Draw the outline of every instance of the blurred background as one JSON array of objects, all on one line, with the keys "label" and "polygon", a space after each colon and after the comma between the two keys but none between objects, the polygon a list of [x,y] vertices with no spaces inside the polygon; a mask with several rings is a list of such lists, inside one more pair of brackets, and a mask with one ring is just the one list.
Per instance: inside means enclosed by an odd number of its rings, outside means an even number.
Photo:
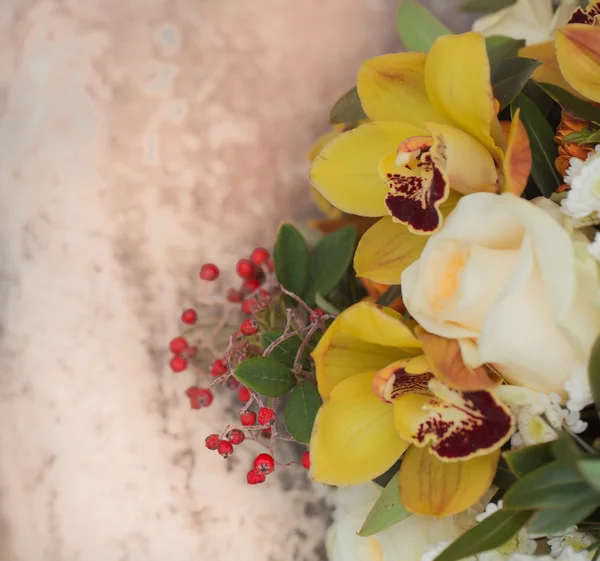
[{"label": "blurred background", "polygon": [[[228,420],[222,401],[203,412],[190,410],[184,391],[192,382],[186,373],[176,376],[167,369],[169,339],[177,333],[180,310],[192,304],[199,288],[198,269],[202,262],[215,261],[226,274],[255,245],[269,246],[281,220],[306,218],[315,212],[308,197],[306,151],[316,137],[327,130],[328,108],[353,85],[361,59],[401,49],[395,33],[395,0],[4,0],[0,1],[0,419],[0,561],[260,561],[316,561],[324,558],[323,539],[330,513],[301,470],[280,470],[265,485],[250,487],[244,481],[254,450],[241,448],[229,462],[204,449],[204,438]],[[455,0],[424,1],[454,31],[466,30],[469,22],[455,11]]]}]

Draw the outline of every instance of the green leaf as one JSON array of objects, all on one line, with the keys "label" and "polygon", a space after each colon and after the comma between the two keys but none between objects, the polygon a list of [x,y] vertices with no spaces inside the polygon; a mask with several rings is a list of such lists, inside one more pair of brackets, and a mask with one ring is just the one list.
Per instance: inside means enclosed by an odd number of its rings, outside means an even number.
[{"label": "green leaf", "polygon": [[588,366],[588,376],[592,394],[597,411],[600,411],[600,335],[596,340],[592,348],[591,354]]},{"label": "green leaf", "polygon": [[532,515],[532,511],[519,511],[515,512],[500,510],[487,518],[463,534],[451,544],[437,557],[434,561],[459,561],[465,558],[482,552],[499,548],[516,535]]},{"label": "green leaf", "polygon": [[329,314],[335,315],[339,315],[340,311],[335,306],[322,296],[319,291],[315,296],[315,304],[319,307],[325,312]]},{"label": "green leaf", "polygon": [[283,224],[278,231],[274,248],[273,256],[276,276],[280,284],[288,290],[298,296],[303,295],[308,274],[309,260],[308,248],[303,237],[297,228],[290,224]]},{"label": "green leaf", "polygon": [[540,534],[544,535],[562,532],[568,528],[579,523],[593,513],[600,504],[596,501],[590,501],[577,506],[561,509],[548,509],[539,511],[533,516],[529,530],[532,534]]},{"label": "green leaf", "polygon": [[574,440],[568,433],[564,432],[555,440],[550,443],[553,456],[558,461],[573,464],[578,460],[581,455],[580,450],[577,444]]},{"label": "green leaf", "polygon": [[384,306],[388,306],[392,304],[397,298],[402,296],[402,290],[401,285],[394,285],[387,289],[378,299],[377,304]]},{"label": "green leaf", "polygon": [[[509,489],[504,496],[504,508],[508,510],[527,510],[553,508],[567,508],[580,505],[595,497],[596,493],[584,480],[574,465],[558,461],[554,461],[528,473]],[[600,499],[600,494],[596,495]]]},{"label": "green leaf", "polygon": [[554,165],[554,161],[557,156],[557,146],[554,140],[554,132],[541,111],[528,97],[520,93],[511,105],[511,113],[513,117],[517,108],[521,109],[520,118],[526,129],[529,137],[533,159],[532,174],[536,184],[544,196],[549,197],[563,183]]},{"label": "green leaf", "polygon": [[494,12],[514,4],[516,0],[468,0],[459,7],[459,11],[470,12]]},{"label": "green leaf", "polygon": [[312,250],[310,254],[308,279],[306,288],[304,292],[304,299],[309,306],[314,306],[317,292],[327,295],[339,284],[351,263],[356,243],[357,234],[355,226],[349,225],[334,231],[323,238]]},{"label": "green leaf", "polygon": [[506,491],[518,480],[514,473],[505,467],[500,464],[497,469],[496,474],[494,477],[493,484],[500,489]]},{"label": "green leaf", "polygon": [[492,85],[495,98],[499,101],[501,110],[508,106],[522,90],[536,67],[540,65],[539,61],[533,59],[522,57],[512,57],[501,60],[492,67],[491,76]]},{"label": "green leaf", "polygon": [[299,384],[292,390],[291,395],[285,409],[285,421],[286,427],[290,435],[297,441],[301,443],[308,444],[310,440],[314,422],[322,401],[315,384],[309,381],[304,381]]},{"label": "green leaf", "polygon": [[362,107],[360,99],[358,94],[357,87],[353,87],[336,102],[330,112],[329,119],[329,124],[341,124],[354,123],[367,118]]},{"label": "green leaf", "polygon": [[521,48],[525,46],[525,40],[519,40],[504,36],[497,35],[495,36],[490,36],[485,39],[487,55],[491,66],[493,67],[498,63],[505,59],[518,56],[518,53]]},{"label": "green leaf", "polygon": [[402,504],[399,497],[399,493],[398,474],[396,473],[389,482],[367,516],[358,534],[363,537],[371,536],[380,532],[407,518],[411,514]]},{"label": "green leaf", "polygon": [[[280,343],[270,352],[269,356],[274,359],[280,362],[292,370],[296,356],[302,341],[298,335],[284,340]],[[262,346],[265,349],[276,340],[283,335],[283,330],[273,329],[262,334],[261,338]],[[307,357],[303,355],[302,360],[302,367],[307,370],[310,366]]]},{"label": "green leaf", "polygon": [[600,459],[583,459],[578,462],[578,467],[580,472],[588,483],[593,486],[596,490],[600,491]]},{"label": "green leaf", "polygon": [[279,397],[285,394],[295,386],[296,381],[290,369],[284,364],[269,356],[270,357],[257,357],[248,359],[238,365],[234,372],[235,377],[241,382],[250,388],[267,397]]},{"label": "green leaf", "polygon": [[528,473],[546,464],[551,463],[554,459],[552,452],[552,448],[550,443],[543,443],[524,447],[520,449],[504,453],[503,456],[506,462],[513,473],[519,477],[522,477]]},{"label": "green leaf", "polygon": [[434,17],[430,11],[415,0],[402,0],[399,6],[397,14],[397,28],[399,36],[408,51],[428,52],[436,39],[441,36],[453,33]]},{"label": "green leaf", "polygon": [[596,107],[554,84],[543,83],[539,83],[539,86],[551,97],[564,108],[567,108],[568,110],[584,120],[593,122],[600,123],[600,108]]}]

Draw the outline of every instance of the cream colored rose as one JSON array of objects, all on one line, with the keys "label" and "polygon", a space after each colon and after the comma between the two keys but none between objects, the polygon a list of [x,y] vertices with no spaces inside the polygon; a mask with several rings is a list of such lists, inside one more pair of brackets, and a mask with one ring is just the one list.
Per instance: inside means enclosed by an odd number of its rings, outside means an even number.
[{"label": "cream colored rose", "polygon": [[597,298],[598,288],[591,280],[590,262],[582,263],[584,252],[576,250],[582,244],[581,235],[573,239],[565,228],[559,206],[545,199],[529,202],[509,194],[477,193],[463,197],[440,231],[429,239],[419,260],[404,271],[402,281],[404,302],[412,316],[427,330],[440,336],[460,340],[464,360],[472,366],[493,362],[509,382],[547,393],[554,392],[564,395],[563,385],[578,362],[587,362],[592,344],[600,332],[600,309],[591,303]]},{"label": "cream colored rose", "polygon": [[362,537],[357,535],[366,517],[380,495],[381,491],[375,484],[369,483],[364,485],[338,488],[336,499],[337,507],[334,513],[334,521],[327,534],[326,543],[327,554],[329,561],[398,561],[420,561],[428,545],[435,545],[441,542],[452,541],[458,536],[461,528],[458,522],[458,516],[439,519],[432,516],[412,515],[399,523],[371,537]]}]

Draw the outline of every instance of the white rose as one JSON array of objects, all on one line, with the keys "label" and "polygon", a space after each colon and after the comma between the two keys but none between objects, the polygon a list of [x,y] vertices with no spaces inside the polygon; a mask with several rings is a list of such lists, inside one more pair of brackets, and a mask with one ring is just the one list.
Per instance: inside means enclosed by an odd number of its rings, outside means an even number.
[{"label": "white rose", "polygon": [[430,237],[419,260],[406,269],[401,277],[404,301],[410,313],[426,330],[439,336],[459,340],[465,361],[472,366],[493,362],[509,382],[546,393],[556,392],[564,396],[563,386],[578,362],[587,363],[593,342],[600,332],[600,309],[591,303],[597,300],[598,288],[592,280],[597,277],[589,271],[592,256],[578,249],[582,245],[581,236],[572,238],[563,225],[564,217],[557,205],[545,199],[529,202],[509,194],[476,193],[462,198],[439,232]]},{"label": "white rose", "polygon": [[357,535],[366,517],[380,495],[380,490],[373,482],[364,485],[349,487],[342,487],[337,490],[337,506],[334,516],[334,522],[327,532],[326,546],[329,561],[398,561],[420,561],[427,545],[454,540],[458,535],[457,525],[452,517],[440,519],[430,516],[412,515],[399,523],[371,537],[362,537]]}]

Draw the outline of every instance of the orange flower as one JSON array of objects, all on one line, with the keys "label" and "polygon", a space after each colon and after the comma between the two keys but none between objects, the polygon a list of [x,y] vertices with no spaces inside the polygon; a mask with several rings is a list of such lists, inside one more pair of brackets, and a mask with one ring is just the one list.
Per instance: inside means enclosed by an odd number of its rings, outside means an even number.
[{"label": "orange flower", "polygon": [[[558,151],[559,155],[555,161],[556,168],[564,178],[566,175],[566,171],[569,166],[570,159],[574,157],[582,160],[586,159],[589,152],[594,150],[593,146],[586,146],[570,142],[563,144],[564,138],[571,133],[580,131],[590,124],[588,122],[577,118],[562,110],[562,118],[555,135],[554,140],[559,144]],[[565,189],[561,187],[560,191]]]},{"label": "orange flower", "polygon": [[[369,301],[375,302],[391,287],[388,285],[377,283],[365,278],[360,278],[360,280],[369,295]],[[401,295],[390,304],[388,306],[403,315],[406,311]]]}]

